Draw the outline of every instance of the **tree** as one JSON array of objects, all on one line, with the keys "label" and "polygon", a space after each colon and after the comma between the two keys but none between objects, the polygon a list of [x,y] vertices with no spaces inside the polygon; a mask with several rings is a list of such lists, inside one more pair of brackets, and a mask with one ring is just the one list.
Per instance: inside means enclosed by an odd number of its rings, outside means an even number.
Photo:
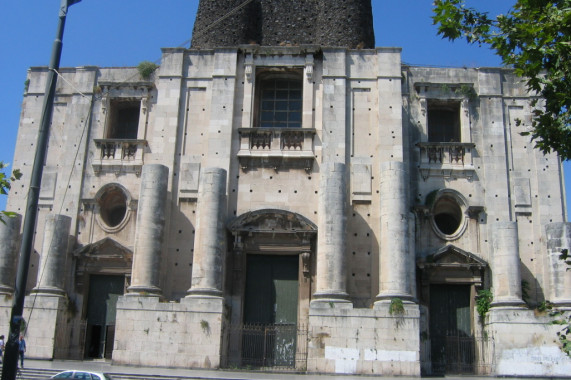
[{"label": "tree", "polygon": [[[11,182],[18,180],[21,176],[20,170],[15,169],[9,177],[5,174],[5,169],[8,165],[1,161],[0,162],[0,194],[7,195],[9,190],[11,187]],[[15,213],[7,211],[0,211],[0,222],[4,223],[4,217],[14,217]]]},{"label": "tree", "polygon": [[494,18],[489,17],[487,13],[466,6],[463,0],[435,0],[433,12],[433,23],[438,26],[438,34],[451,40],[463,37],[470,43],[489,46],[501,57],[503,64],[513,68],[515,73],[525,79],[528,90],[541,96],[542,100],[537,99],[532,102],[533,112],[532,130],[522,134],[530,135],[536,147],[544,153],[557,152],[563,160],[571,159],[571,0],[517,0],[512,9],[505,15],[499,15]]}]

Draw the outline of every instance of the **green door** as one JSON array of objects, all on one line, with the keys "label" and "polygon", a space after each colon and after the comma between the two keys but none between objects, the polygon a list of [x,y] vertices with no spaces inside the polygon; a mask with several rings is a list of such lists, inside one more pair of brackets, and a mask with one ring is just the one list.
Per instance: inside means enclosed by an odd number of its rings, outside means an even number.
[{"label": "green door", "polygon": [[471,331],[470,285],[430,285],[430,323],[431,357],[433,374],[472,373],[474,369],[474,340]]},{"label": "green door", "polygon": [[124,289],[125,283],[124,276],[100,275],[91,275],[89,283],[89,291],[86,316],[87,320],[86,343],[85,356],[89,358],[110,358],[113,346],[116,311],[116,305],[118,297],[124,293]]},{"label": "green door", "polygon": [[291,367],[295,365],[295,359],[297,328],[298,280],[298,256],[248,255],[247,260],[247,270],[245,296],[244,319],[245,330],[243,337],[243,360],[248,364],[263,366],[282,366]]}]

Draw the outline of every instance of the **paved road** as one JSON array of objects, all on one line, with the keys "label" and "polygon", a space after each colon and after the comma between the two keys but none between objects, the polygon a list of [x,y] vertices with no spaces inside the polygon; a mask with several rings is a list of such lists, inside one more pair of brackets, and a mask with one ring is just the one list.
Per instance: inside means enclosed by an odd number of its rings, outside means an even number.
[{"label": "paved road", "polygon": [[[380,376],[334,375],[304,374],[271,373],[239,371],[217,370],[188,369],[172,368],[142,367],[115,365],[108,361],[99,360],[91,361],[78,361],[56,360],[52,361],[36,360],[27,359],[25,363],[25,367],[31,369],[33,368],[54,370],[79,369],[101,372],[115,373],[129,375],[134,375],[139,379],[143,376],[165,376],[192,379],[222,379],[241,380],[282,379],[287,380],[306,379],[334,379],[338,380],[357,379],[365,379],[380,378]],[[447,376],[443,379],[450,380],[462,379],[477,380],[482,379],[489,380],[493,378],[489,377],[467,376]],[[394,379],[404,380],[417,379],[408,377],[394,377]],[[389,379],[392,377],[381,377],[384,379]]]}]

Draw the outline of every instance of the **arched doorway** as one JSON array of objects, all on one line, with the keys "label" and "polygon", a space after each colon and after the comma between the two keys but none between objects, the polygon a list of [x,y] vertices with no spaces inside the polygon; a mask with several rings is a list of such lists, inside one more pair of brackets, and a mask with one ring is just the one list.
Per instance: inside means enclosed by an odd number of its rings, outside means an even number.
[{"label": "arched doorway", "polygon": [[84,246],[74,253],[77,258],[76,282],[77,292],[84,294],[81,318],[83,332],[81,338],[80,346],[84,348],[83,358],[112,358],[115,329],[116,304],[119,296],[123,295],[130,279],[132,263],[132,251],[110,238],[105,238],[97,242]]},{"label": "arched doorway", "polygon": [[231,221],[228,227],[234,238],[230,278],[232,301],[231,325],[228,350],[228,365],[240,366],[299,368],[305,366],[306,352],[305,340],[299,338],[306,330],[311,290],[311,261],[313,260],[314,242],[317,232],[316,225],[301,215],[287,211],[274,209],[264,209],[244,214]]}]

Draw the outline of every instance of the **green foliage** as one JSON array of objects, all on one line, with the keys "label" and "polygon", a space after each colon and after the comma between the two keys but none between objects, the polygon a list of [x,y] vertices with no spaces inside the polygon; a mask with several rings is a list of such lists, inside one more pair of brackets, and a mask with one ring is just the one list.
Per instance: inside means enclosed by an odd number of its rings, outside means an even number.
[{"label": "green foliage", "polygon": [[137,69],[140,75],[143,79],[149,79],[158,67],[158,65],[152,62],[148,61],[141,61],[137,67]]},{"label": "green foliage", "polygon": [[550,301],[546,300],[543,301],[538,304],[537,309],[540,312],[544,312],[552,310],[553,305],[552,304]]},{"label": "green foliage", "polygon": [[[549,313],[554,318],[551,323],[555,325],[559,325],[563,327],[557,333],[558,338],[561,345],[561,350],[567,355],[571,358],[571,313],[558,310]],[[563,249],[559,258],[565,262],[567,266],[568,271],[571,267],[571,262],[569,254],[568,249]]]},{"label": "green foliage", "polygon": [[466,7],[463,0],[435,0],[433,12],[433,23],[438,25],[438,34],[451,40],[463,37],[470,43],[489,46],[501,57],[504,64],[513,68],[515,73],[526,80],[528,91],[541,95],[545,101],[538,102],[536,99],[531,105],[535,107],[533,114],[532,131],[524,131],[521,135],[530,135],[537,148],[545,153],[556,152],[564,159],[571,159],[571,0],[518,0],[512,9],[505,15],[499,15],[494,18],[489,17],[487,13]]},{"label": "green foliage", "polygon": [[404,308],[403,301],[399,298],[392,298],[390,304],[389,309],[389,313],[392,315],[403,315],[404,313]]},{"label": "green foliage", "polygon": [[561,350],[566,354],[571,357],[571,313],[557,310],[550,313],[550,316],[554,317],[550,324],[563,326],[561,330],[557,332],[558,339],[561,345]]},{"label": "green foliage", "polygon": [[27,93],[29,88],[30,80],[31,79],[26,79],[24,83],[24,93]]},{"label": "green foliage", "polygon": [[[0,162],[0,194],[7,195],[11,187],[11,182],[15,181],[21,178],[22,174],[18,169],[14,170],[10,176],[6,176],[5,169],[8,165],[1,161]],[[16,213],[5,211],[0,211],[0,222],[5,223],[3,217],[14,217]]]},{"label": "green foliage", "polygon": [[481,289],[475,298],[476,302],[476,309],[482,321],[490,308],[493,298],[492,292],[488,289]]},{"label": "green foliage", "polygon": [[525,280],[522,280],[521,282],[521,286],[522,298],[525,303],[529,306],[530,302],[529,295],[529,282]]},{"label": "green foliage", "polygon": [[563,249],[560,254],[559,259],[563,260],[566,264],[568,266],[566,269],[566,270],[570,270],[571,268],[571,255],[569,255],[568,249]]}]

